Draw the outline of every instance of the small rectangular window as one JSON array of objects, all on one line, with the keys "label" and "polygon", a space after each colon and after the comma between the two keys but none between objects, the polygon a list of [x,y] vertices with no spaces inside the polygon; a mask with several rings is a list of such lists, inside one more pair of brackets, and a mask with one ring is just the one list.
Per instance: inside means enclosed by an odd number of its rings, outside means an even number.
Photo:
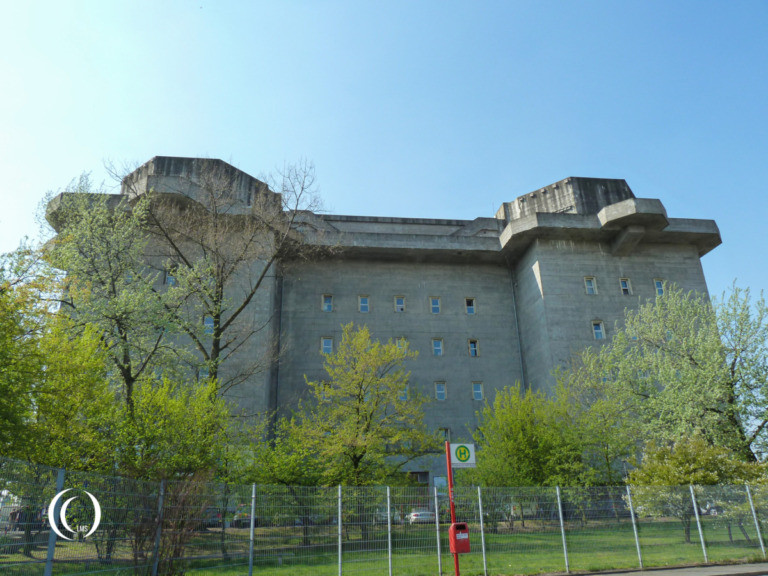
[{"label": "small rectangular window", "polygon": [[322,297],[322,312],[333,312],[333,296],[329,294],[324,294]]},{"label": "small rectangular window", "polygon": [[175,275],[170,271],[166,271],[165,276],[165,284],[169,286],[174,286],[178,283],[177,282]]},{"label": "small rectangular window", "polygon": [[321,337],[321,352],[324,354],[331,354],[333,351],[333,339],[330,337]]},{"label": "small rectangular window", "polygon": [[208,335],[212,335],[214,331],[214,319],[210,316],[205,315],[204,320],[204,333]]},{"label": "small rectangular window", "polygon": [[402,402],[407,402],[408,400],[408,386],[406,385],[401,392],[398,397],[398,400]]},{"label": "small rectangular window", "polygon": [[359,300],[359,312],[363,313],[367,313],[370,311],[370,307],[369,296],[360,295],[358,298]]},{"label": "small rectangular window", "polygon": [[394,311],[397,312],[404,312],[406,308],[406,301],[404,296],[396,296],[394,299]]},{"label": "small rectangular window", "polygon": [[664,283],[663,279],[656,279],[655,278],[654,283],[656,294],[661,297],[664,293]]},{"label": "small rectangular window", "polygon": [[472,382],[472,390],[473,400],[480,401],[484,399],[483,384],[482,382]]},{"label": "small rectangular window", "polygon": [[404,336],[403,336],[395,338],[395,343],[398,349],[402,350],[403,349],[407,347],[408,341]]},{"label": "small rectangular window", "polygon": [[597,340],[601,340],[605,338],[605,332],[603,322],[599,321],[593,321],[592,326],[594,338]]},{"label": "small rectangular window", "polygon": [[438,381],[434,383],[435,387],[435,397],[437,401],[442,401],[446,400],[447,396],[447,392],[446,383],[443,381]]},{"label": "small rectangular window", "polygon": [[446,442],[450,442],[451,440],[451,433],[450,428],[439,428],[439,436],[440,440]]},{"label": "small rectangular window", "polygon": [[468,346],[469,356],[472,357],[477,357],[479,354],[479,347],[478,340],[473,339],[469,339],[471,340],[468,340]]},{"label": "small rectangular window", "polygon": [[475,298],[465,298],[465,303],[466,313],[469,314],[475,314],[476,308]]},{"label": "small rectangular window", "polygon": [[443,339],[432,339],[432,346],[433,356],[443,356]]},{"label": "small rectangular window", "polygon": [[586,294],[593,295],[597,294],[597,290],[596,279],[593,277],[585,277],[584,279]]},{"label": "small rectangular window", "polygon": [[409,480],[417,484],[424,485],[429,485],[429,471],[415,471],[413,472],[408,472],[407,475]]},{"label": "small rectangular window", "polygon": [[621,278],[620,281],[620,287],[622,295],[631,295],[632,291],[631,292],[631,287],[630,280],[627,278]]},{"label": "small rectangular window", "polygon": [[440,298],[438,297],[430,297],[430,305],[431,313],[434,314],[439,314],[440,312]]}]

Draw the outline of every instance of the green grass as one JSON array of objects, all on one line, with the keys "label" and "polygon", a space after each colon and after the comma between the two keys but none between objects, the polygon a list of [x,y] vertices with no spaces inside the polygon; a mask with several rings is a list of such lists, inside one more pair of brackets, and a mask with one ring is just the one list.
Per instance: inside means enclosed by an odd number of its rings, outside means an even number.
[{"label": "green grass", "polygon": [[[556,525],[528,521],[524,529],[517,524],[513,532],[486,534],[486,551],[489,573],[495,576],[565,572],[561,533]],[[313,548],[301,548],[301,528],[285,528],[278,535],[266,529],[257,532],[254,574],[266,576],[334,576],[338,574],[335,527],[327,527],[313,535]],[[569,525],[566,534],[571,572],[640,568],[631,522]],[[691,526],[691,543],[685,542],[682,524],[676,520],[662,521],[656,519],[642,521],[639,528],[644,567],[702,564],[704,559],[695,520]],[[393,568],[395,574],[407,576],[433,576],[437,571],[434,526],[393,526]],[[737,527],[732,527],[732,542],[724,523],[716,518],[704,517],[703,528],[710,562],[746,562],[763,560],[753,527],[745,526],[750,543]],[[360,542],[344,540],[343,571],[345,575],[386,575],[388,570],[386,532],[377,528],[369,534],[376,541],[365,550]],[[216,558],[186,564],[185,571],[190,576],[243,576],[247,574],[247,543],[236,530],[229,545],[232,552],[243,554],[226,564]],[[134,573],[129,567],[101,566],[93,562],[87,564],[81,560],[91,544],[66,543],[57,547],[57,559],[71,558],[72,562],[60,562],[55,565],[54,575],[98,573],[120,576]],[[478,525],[470,525],[472,553],[460,556],[462,575],[471,576],[484,573]],[[25,556],[0,556],[0,572],[12,576],[25,576],[42,572],[42,565],[9,567],[12,562],[29,561]],[[218,540],[214,532],[195,537],[191,543],[197,553],[217,554]],[[444,575],[453,572],[453,557],[448,552],[447,527],[441,527],[442,566]],[[45,560],[44,547],[35,552],[36,560]],[[124,548],[118,557],[121,562],[129,561]]]}]

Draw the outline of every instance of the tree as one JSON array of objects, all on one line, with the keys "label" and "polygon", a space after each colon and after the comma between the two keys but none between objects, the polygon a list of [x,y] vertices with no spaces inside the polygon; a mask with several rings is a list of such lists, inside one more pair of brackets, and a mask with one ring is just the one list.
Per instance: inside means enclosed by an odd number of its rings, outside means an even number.
[{"label": "tree", "polygon": [[471,480],[487,486],[531,486],[582,485],[594,483],[594,475],[583,459],[583,445],[567,401],[568,395],[561,390],[555,397],[549,398],[541,392],[535,392],[529,389],[522,391],[520,383],[498,392],[492,405],[486,405],[481,414],[481,422],[474,436],[478,449],[477,467],[467,475]]},{"label": "tree", "polygon": [[329,379],[323,381],[307,382],[315,401],[303,426],[306,440],[312,444],[324,465],[321,481],[328,485],[340,484],[358,486],[383,483],[399,478],[404,465],[414,459],[439,449],[436,438],[425,428],[423,408],[426,398],[409,386],[409,374],[404,367],[405,363],[416,356],[405,341],[382,343],[373,339],[365,326],[355,329],[352,323],[343,326],[341,343],[335,352],[326,356],[324,367]]},{"label": "tree", "polygon": [[296,414],[277,419],[267,435],[268,419],[262,420],[260,427],[254,427],[250,430],[260,439],[251,446],[251,458],[241,477],[241,481],[290,486],[316,486],[321,483],[323,464],[316,449],[318,445],[306,436],[307,429],[311,426],[306,421],[307,415]]},{"label": "tree", "polygon": [[[286,167],[275,179],[269,178],[254,191],[249,191],[247,202],[243,202],[238,186],[241,173],[229,165],[217,160],[195,160],[193,173],[180,177],[181,185],[194,192],[182,194],[152,191],[148,195],[147,230],[151,236],[153,259],[162,262],[173,276],[178,290],[183,294],[182,306],[174,312],[179,328],[189,338],[206,373],[218,383],[219,391],[226,391],[268,368],[276,359],[275,343],[265,333],[271,317],[252,312],[256,308],[268,308],[269,286],[285,261],[295,258],[306,258],[322,250],[316,243],[309,244],[298,231],[302,213],[316,205],[314,166],[306,162]],[[263,353],[245,353],[244,349],[260,336]],[[122,181],[130,189],[134,187],[133,178],[127,177]],[[240,352],[237,362],[229,362]]]},{"label": "tree", "polygon": [[309,427],[305,421],[306,415],[298,414],[292,416],[279,418],[271,428],[271,433],[267,439],[267,431],[270,421],[265,418],[260,429],[253,430],[261,435],[259,440],[253,444],[250,463],[241,477],[242,481],[262,484],[261,493],[267,496],[268,506],[262,506],[261,511],[278,517],[285,509],[297,510],[303,533],[303,545],[307,546],[311,544],[312,513],[317,509],[319,496],[323,493],[316,490],[308,491],[305,486],[318,486],[322,481],[324,464],[317,449],[317,444],[306,436]]},{"label": "tree", "polygon": [[699,432],[710,443],[728,448],[745,459],[753,461],[764,456],[768,418],[768,310],[762,296],[752,304],[749,291],[734,288],[729,296],[713,306],[705,295],[684,292],[673,286],[666,286],[664,295],[644,304],[636,311],[627,311],[624,327],[617,329],[611,342],[599,349],[584,351],[570,371],[561,376],[575,387],[590,390],[598,397],[612,401],[625,429],[630,430],[639,438],[664,443]]},{"label": "tree", "polygon": [[688,485],[704,486],[742,483],[759,478],[764,474],[764,466],[756,463],[747,463],[725,448],[711,445],[700,434],[678,440],[675,444],[657,446],[653,441],[646,448],[642,463],[639,467],[630,472],[626,482],[633,487],[633,500],[638,509],[647,514],[659,516],[673,516],[679,518],[683,526],[686,542],[690,542],[690,524],[695,512]]},{"label": "tree", "polygon": [[39,463],[101,470],[110,459],[108,450],[99,439],[101,417],[109,412],[114,396],[106,385],[104,359],[100,340],[91,328],[74,334],[69,330],[71,322],[68,317],[53,313],[46,295],[55,288],[55,276],[33,249],[25,247],[4,257],[0,265],[0,450],[2,454]]},{"label": "tree", "polygon": [[88,176],[84,174],[48,204],[47,217],[59,234],[46,246],[45,255],[51,265],[66,274],[64,292],[61,300],[64,310],[74,321],[72,325],[77,331],[91,325],[97,329],[113,367],[112,376],[121,383],[123,397],[130,415],[133,411],[135,387],[141,378],[156,372],[168,374],[174,372],[179,363],[179,350],[171,346],[167,337],[169,331],[173,331],[172,313],[178,306],[177,291],[156,290],[158,272],[147,259],[147,200],[142,199],[129,203],[128,198],[116,198],[93,186]]},{"label": "tree", "polygon": [[35,335],[40,328],[32,311],[36,304],[29,286],[25,281],[30,269],[28,255],[21,251],[17,254],[6,256],[0,263],[0,339],[0,450],[4,454],[14,454],[26,437],[25,423],[33,413],[33,397],[32,390],[39,374],[40,361],[37,353]]}]

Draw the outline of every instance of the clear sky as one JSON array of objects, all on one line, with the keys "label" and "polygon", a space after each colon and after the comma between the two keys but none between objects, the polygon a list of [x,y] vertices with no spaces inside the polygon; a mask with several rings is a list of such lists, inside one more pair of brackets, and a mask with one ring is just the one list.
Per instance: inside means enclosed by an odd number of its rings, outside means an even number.
[{"label": "clear sky", "polygon": [[142,163],[156,155],[218,157],[257,177],[302,157],[315,162],[326,211],[343,214],[471,219],[492,216],[501,203],[569,176],[624,178],[638,197],[660,198],[671,217],[715,218],[724,243],[702,260],[711,292],[718,295],[734,281],[757,290],[768,288],[768,32],[768,1],[503,1],[273,1],[0,1],[0,253],[14,249],[23,236],[37,237],[36,208],[45,194],[62,188],[85,170],[98,181],[107,180],[103,161]]}]

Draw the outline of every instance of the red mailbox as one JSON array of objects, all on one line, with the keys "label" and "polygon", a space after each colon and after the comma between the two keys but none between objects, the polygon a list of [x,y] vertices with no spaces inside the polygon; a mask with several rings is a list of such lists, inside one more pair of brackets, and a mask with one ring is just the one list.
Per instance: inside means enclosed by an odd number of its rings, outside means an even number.
[{"label": "red mailbox", "polygon": [[449,529],[449,536],[450,552],[458,554],[463,553],[470,553],[470,548],[469,531],[467,523],[453,523]]}]

